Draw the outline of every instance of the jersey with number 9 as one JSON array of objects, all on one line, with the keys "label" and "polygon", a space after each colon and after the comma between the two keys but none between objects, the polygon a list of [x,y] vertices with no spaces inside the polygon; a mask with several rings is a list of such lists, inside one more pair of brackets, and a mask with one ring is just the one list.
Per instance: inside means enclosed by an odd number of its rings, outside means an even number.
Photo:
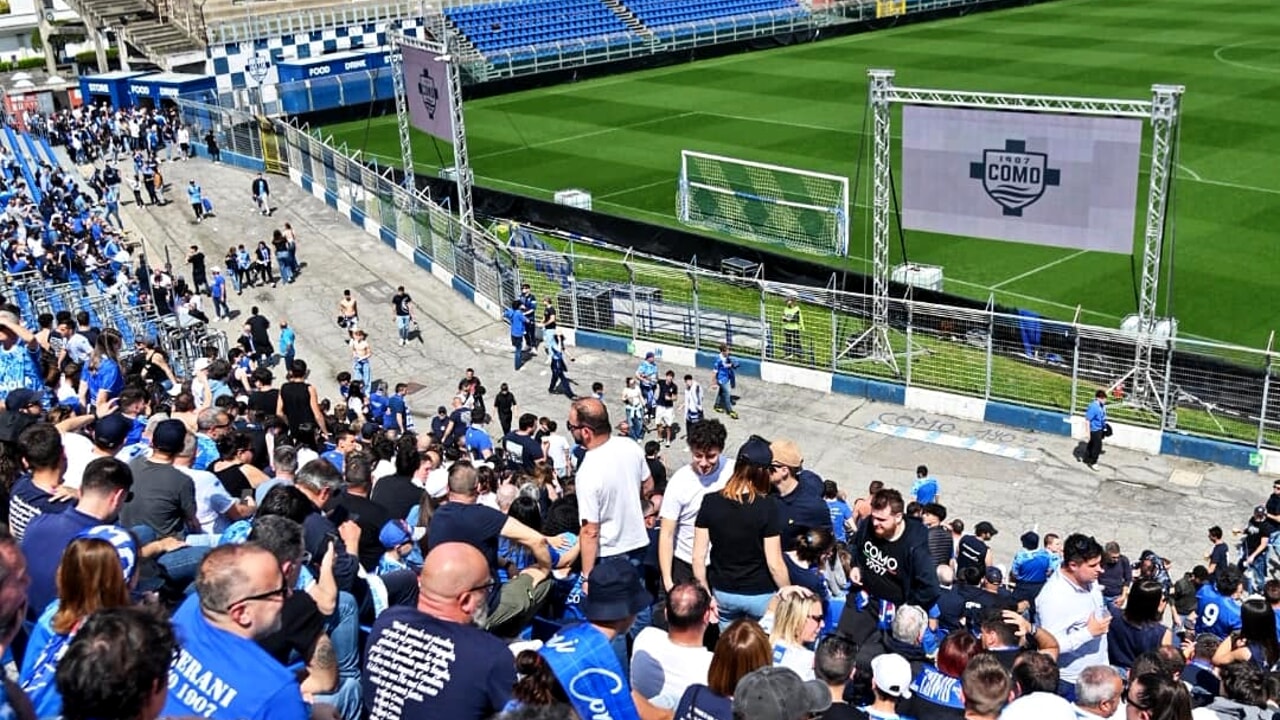
[{"label": "jersey with number 9", "polygon": [[1240,603],[1231,597],[1221,595],[1212,584],[1206,584],[1200,588],[1197,594],[1197,613],[1196,630],[1197,634],[1207,632],[1223,639],[1241,627]]}]

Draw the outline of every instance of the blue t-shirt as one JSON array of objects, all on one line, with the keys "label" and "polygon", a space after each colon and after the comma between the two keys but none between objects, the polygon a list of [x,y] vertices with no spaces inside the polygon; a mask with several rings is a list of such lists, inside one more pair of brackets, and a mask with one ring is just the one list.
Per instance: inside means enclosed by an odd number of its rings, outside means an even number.
[{"label": "blue t-shirt", "polygon": [[367,415],[370,421],[379,424],[383,423],[388,406],[388,398],[384,393],[375,391],[370,394],[367,401]]},{"label": "blue t-shirt", "polygon": [[225,299],[225,285],[226,281],[222,274],[215,274],[210,285],[211,293],[211,297],[219,299]]},{"label": "blue t-shirt", "polygon": [[474,458],[478,460],[484,460],[483,452],[486,450],[492,451],[493,447],[492,441],[488,434],[483,430],[475,426],[467,427],[465,434],[465,441]]},{"label": "blue t-shirt", "polygon": [[847,535],[846,524],[852,517],[852,511],[848,504],[843,500],[837,498],[833,500],[829,499],[826,502],[831,520],[833,533],[838,542],[843,543],[847,541]]},{"label": "blue t-shirt", "polygon": [[206,470],[219,460],[220,454],[218,450],[216,441],[207,435],[199,434],[196,437],[196,455],[192,462],[193,469],[200,470]]},{"label": "blue t-shirt", "polygon": [[1023,548],[1015,554],[1010,572],[1012,579],[1019,583],[1045,583],[1055,567],[1053,561],[1054,555],[1047,550],[1043,549],[1029,551]]},{"label": "blue t-shirt", "polygon": [[717,383],[721,385],[732,384],[736,381],[735,364],[731,358],[723,356],[717,356],[714,367]]},{"label": "blue t-shirt", "polygon": [[87,399],[91,404],[96,403],[99,390],[105,390],[108,395],[108,399],[117,397],[124,388],[124,379],[117,362],[109,358],[102,357],[96,371],[91,369],[89,364],[85,365],[82,371],[82,380],[88,383]]},{"label": "blue t-shirt", "polygon": [[1241,605],[1237,600],[1220,594],[1211,582],[1201,587],[1197,593],[1197,611],[1196,634],[1207,632],[1224,639],[1232,632],[1241,628]]},{"label": "blue t-shirt", "polygon": [[172,622],[181,649],[170,667],[168,693],[162,716],[194,716],[224,720],[309,720],[309,713],[303,701],[299,684],[294,675],[254,642],[213,626],[201,613],[198,596],[192,594],[173,615]]},{"label": "blue t-shirt", "polygon": [[278,341],[279,352],[282,354],[287,354],[295,343],[296,334],[292,327],[286,327],[281,329]]},{"label": "blue t-shirt", "polygon": [[407,409],[404,399],[401,395],[397,394],[390,397],[387,402],[387,408],[386,413],[383,417],[383,427],[386,429],[395,429],[399,428],[397,418],[403,419],[407,429],[409,425],[406,417]]},{"label": "blue t-shirt", "polygon": [[522,337],[525,333],[525,327],[526,319],[523,313],[510,309],[505,312],[505,317],[510,324],[510,335],[513,337]]},{"label": "blue t-shirt", "polygon": [[21,542],[29,523],[39,515],[49,513],[60,513],[74,506],[74,501],[70,499],[55,502],[52,495],[34,484],[29,473],[24,473],[14,485],[11,491],[9,518],[10,531],[15,538]]},{"label": "blue t-shirt", "polygon": [[515,677],[514,663],[505,643],[493,635],[472,625],[441,620],[411,607],[390,607],[379,615],[369,635],[366,647],[367,667],[362,679],[365,708],[375,718],[447,718],[451,720],[483,720],[500,711],[510,699]]},{"label": "blue t-shirt", "polygon": [[61,512],[40,514],[29,522],[21,542],[21,546],[27,559],[30,584],[28,591],[28,603],[31,613],[38,612],[57,598],[56,576],[62,553],[72,540],[85,530],[105,523],[101,520],[82,512],[72,505]]},{"label": "blue t-shirt", "polygon": [[911,494],[919,503],[924,504],[935,502],[939,491],[938,481],[931,476],[923,478],[917,479],[914,483],[911,489]]},{"label": "blue t-shirt", "polygon": [[1086,412],[1086,418],[1091,432],[1103,430],[1107,421],[1105,406],[1101,401],[1095,399],[1089,405]]}]

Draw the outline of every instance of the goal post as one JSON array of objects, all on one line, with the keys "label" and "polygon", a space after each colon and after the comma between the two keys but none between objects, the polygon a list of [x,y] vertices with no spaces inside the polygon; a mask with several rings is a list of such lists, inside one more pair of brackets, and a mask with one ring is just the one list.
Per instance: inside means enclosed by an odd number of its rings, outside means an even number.
[{"label": "goal post", "polygon": [[846,177],[686,150],[682,150],[677,195],[677,218],[685,225],[720,232],[743,239],[783,246],[789,249],[813,254],[845,256],[848,252],[849,204],[849,181]]}]

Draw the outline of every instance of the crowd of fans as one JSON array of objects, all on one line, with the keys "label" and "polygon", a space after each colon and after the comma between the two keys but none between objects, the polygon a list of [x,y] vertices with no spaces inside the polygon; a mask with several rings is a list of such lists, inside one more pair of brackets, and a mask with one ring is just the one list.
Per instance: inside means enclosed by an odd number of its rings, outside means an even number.
[{"label": "crowd of fans", "polygon": [[[1280,582],[1267,577],[1270,537],[1280,526],[1280,485],[1241,530],[1241,557],[1234,562],[1221,528],[1210,528],[1206,564],[1177,575],[1150,549],[1132,563],[1118,545],[1075,532],[1021,534],[1021,550],[1004,564],[990,547],[996,526],[947,518],[948,489],[923,466],[899,488],[878,480],[853,499],[805,465],[802,442],[754,436],[732,449],[720,418],[703,416],[701,386],[688,375],[683,388],[649,356],[623,385],[620,424],[603,386],[571,401],[561,418],[524,412],[505,382],[492,397],[474,370],[466,369],[447,403],[417,428],[404,382],[391,388],[360,370],[313,383],[306,361],[274,351],[255,307],[245,343],[195,362],[190,376],[179,375],[153,341],[124,349],[118,332],[69,315],[25,326],[18,307],[0,309],[4,412],[0,412],[0,520],[0,640],[14,671],[5,683],[3,716],[146,720],[163,715],[220,718],[603,718],[760,720],[938,718],[1271,718],[1280,704]],[[526,301],[512,339],[518,365],[542,343],[564,372],[552,305]],[[99,127],[72,152],[91,162],[136,137]],[[715,382],[724,414],[734,419],[728,350]],[[414,316],[402,287],[390,307],[404,340]],[[674,442],[686,444],[690,460],[668,468],[662,452]]]}]

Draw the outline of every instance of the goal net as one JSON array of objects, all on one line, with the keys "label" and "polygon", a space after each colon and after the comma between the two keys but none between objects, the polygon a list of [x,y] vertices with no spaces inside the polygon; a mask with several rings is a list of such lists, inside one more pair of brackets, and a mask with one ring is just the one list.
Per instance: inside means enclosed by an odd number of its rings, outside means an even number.
[{"label": "goal net", "polygon": [[822,255],[846,255],[848,249],[849,201],[848,178],[791,168],[683,150],[677,196],[677,217],[683,224],[724,233],[744,239],[783,246],[793,250]]}]

